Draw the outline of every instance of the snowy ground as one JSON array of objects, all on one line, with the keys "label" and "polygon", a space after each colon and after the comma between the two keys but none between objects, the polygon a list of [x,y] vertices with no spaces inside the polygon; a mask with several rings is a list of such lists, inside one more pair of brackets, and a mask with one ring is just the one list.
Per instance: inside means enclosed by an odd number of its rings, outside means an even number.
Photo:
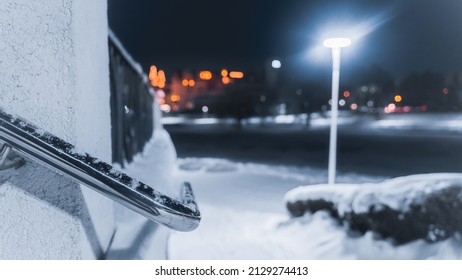
[{"label": "snowy ground", "polygon": [[[200,227],[196,231],[188,233],[173,232],[170,236],[168,253],[170,259],[433,259],[462,259],[462,243],[454,238],[431,245],[422,240],[395,247],[390,241],[377,239],[372,232],[362,236],[356,236],[337,223],[325,211],[294,219],[290,218],[283,204],[283,198],[286,192],[297,186],[325,183],[326,172],[318,169],[288,167],[246,163],[236,163],[220,159],[200,158],[187,158],[177,160],[176,181],[189,180],[193,185],[203,217]],[[337,181],[345,183],[380,182],[386,178],[362,176],[355,174],[340,174]]]},{"label": "snowy ground", "polygon": [[[376,234],[368,232],[364,235],[353,233],[323,211],[297,218],[291,218],[284,204],[284,198],[289,191],[299,186],[311,186],[325,183],[327,177],[326,170],[313,168],[238,162],[214,158],[181,158],[174,161],[174,156],[161,156],[174,148],[168,140],[168,134],[164,132],[157,134],[165,145],[152,145],[126,169],[128,173],[154,186],[171,186],[160,190],[174,196],[178,193],[174,186],[179,186],[184,181],[191,181],[203,218],[198,229],[189,233],[170,232],[166,249],[165,242],[168,233],[164,227],[153,224],[135,214],[120,212],[121,222],[114,242],[113,251],[108,257],[117,259],[162,258],[165,251],[170,259],[462,259],[462,242],[458,236],[431,244],[422,239],[398,246],[393,245],[391,241],[378,238]],[[336,181],[358,188],[360,183],[376,183],[381,192],[387,194],[387,183],[381,184],[388,178],[349,173],[339,173]],[[171,165],[175,166],[173,176],[163,168]],[[159,165],[159,156],[170,159],[165,165]],[[172,176],[175,181],[167,183]],[[134,232],[135,228],[141,229]]]}]

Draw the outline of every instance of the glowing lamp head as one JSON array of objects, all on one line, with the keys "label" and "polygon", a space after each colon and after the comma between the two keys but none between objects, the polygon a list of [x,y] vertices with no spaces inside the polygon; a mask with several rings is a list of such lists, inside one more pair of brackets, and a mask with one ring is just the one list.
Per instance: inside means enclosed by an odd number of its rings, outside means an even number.
[{"label": "glowing lamp head", "polygon": [[282,65],[280,60],[273,60],[271,63],[272,68],[277,69],[281,68]]},{"label": "glowing lamp head", "polygon": [[347,47],[351,45],[351,40],[348,38],[330,38],[325,40],[324,39],[323,45],[328,48],[342,48]]}]

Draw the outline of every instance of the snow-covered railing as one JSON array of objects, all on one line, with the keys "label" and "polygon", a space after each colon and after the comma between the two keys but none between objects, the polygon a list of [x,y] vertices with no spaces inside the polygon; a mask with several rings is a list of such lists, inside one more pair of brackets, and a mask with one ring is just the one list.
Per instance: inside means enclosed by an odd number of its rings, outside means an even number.
[{"label": "snow-covered railing", "polygon": [[179,231],[190,231],[195,229],[199,224],[201,216],[195,201],[191,187],[189,183],[183,183],[180,201],[167,196],[145,184],[115,169],[109,164],[83,152],[77,151],[73,145],[54,135],[43,131],[27,121],[7,114],[0,110],[0,159],[6,159],[11,149],[48,167],[68,176],[115,201],[152,220]]},{"label": "snow-covered railing", "polygon": [[135,62],[112,31],[109,29],[109,47],[110,69],[111,105],[112,141],[112,160],[122,165],[126,162],[131,162],[134,155],[142,151],[145,144],[149,141],[152,136],[154,123],[153,105],[154,99],[149,82],[140,65]]}]

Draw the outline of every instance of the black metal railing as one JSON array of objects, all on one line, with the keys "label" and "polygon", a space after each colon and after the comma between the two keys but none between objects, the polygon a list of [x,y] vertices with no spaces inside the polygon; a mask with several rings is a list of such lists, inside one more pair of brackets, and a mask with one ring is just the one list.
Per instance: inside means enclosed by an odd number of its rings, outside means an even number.
[{"label": "black metal railing", "polygon": [[111,113],[112,135],[112,158],[113,162],[123,165],[127,162],[131,162],[135,154],[141,152],[145,144],[151,139],[154,128],[154,122],[153,107],[154,97],[153,92],[147,77],[143,72],[141,66],[134,61],[117,38],[112,31],[109,31],[109,49],[110,69]]}]

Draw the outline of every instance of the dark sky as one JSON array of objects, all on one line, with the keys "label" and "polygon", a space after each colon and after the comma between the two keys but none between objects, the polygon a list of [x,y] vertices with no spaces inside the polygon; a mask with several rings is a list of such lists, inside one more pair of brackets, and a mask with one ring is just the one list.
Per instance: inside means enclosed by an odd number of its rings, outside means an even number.
[{"label": "dark sky", "polygon": [[352,46],[344,50],[342,57],[342,73],[352,73],[356,70],[378,65],[392,74],[395,78],[400,79],[412,71],[429,71],[445,73],[462,70],[462,0],[271,0],[191,0],[109,0],[109,24],[134,58],[140,62],[146,70],[151,63],[171,71],[176,68],[202,69],[211,68],[259,69],[272,58],[282,59],[283,67],[295,76],[301,77],[308,76],[315,77],[321,73],[327,73],[330,66],[329,51],[322,48],[315,53],[316,46],[321,45],[324,34],[340,26],[348,33],[362,33],[362,37],[354,40]]}]

